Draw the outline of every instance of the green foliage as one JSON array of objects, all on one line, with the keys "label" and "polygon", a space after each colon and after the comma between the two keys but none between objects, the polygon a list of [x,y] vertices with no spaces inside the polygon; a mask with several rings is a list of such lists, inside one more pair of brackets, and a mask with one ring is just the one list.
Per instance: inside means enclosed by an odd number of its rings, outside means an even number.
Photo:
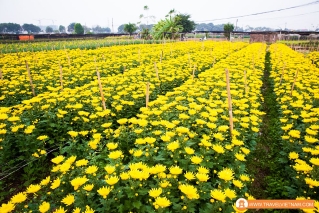
[{"label": "green foliage", "polygon": [[123,29],[125,33],[126,32],[130,34],[130,35],[136,31],[137,30],[137,26],[135,24],[129,23],[127,24],[125,24]]},{"label": "green foliage", "polygon": [[60,25],[59,28],[59,32],[61,33],[65,33],[66,29],[64,26]]},{"label": "green foliage", "polygon": [[74,26],[74,30],[75,34],[84,34],[84,30],[83,26],[79,23],[76,23]]},{"label": "green foliage", "polygon": [[100,27],[102,26],[97,25],[97,26],[92,28],[93,32],[96,33],[110,33],[111,31],[111,29],[107,27],[105,28]]},{"label": "green foliage", "polygon": [[68,32],[72,32],[73,34],[74,30],[74,27],[76,23],[75,22],[70,24],[69,24],[68,28]]},{"label": "green foliage", "polygon": [[0,31],[1,33],[14,32],[14,33],[17,32],[21,31],[21,26],[19,24],[13,23],[1,23],[0,26]]},{"label": "green foliage", "polygon": [[194,21],[189,20],[191,16],[188,14],[179,14],[176,16],[177,20],[177,24],[182,26],[183,28],[182,32],[184,33],[188,32],[192,32],[195,28],[196,25]]},{"label": "green foliage", "polygon": [[118,33],[124,33],[124,28],[125,24],[123,24],[119,26],[118,29]]},{"label": "green foliage", "polygon": [[46,33],[52,33],[53,32],[53,28],[49,26],[47,26],[46,29]]},{"label": "green foliage", "polygon": [[183,28],[183,26],[179,24],[178,23],[178,18],[175,16],[173,16],[171,15],[175,13],[175,10],[171,10],[168,14],[164,20],[160,20],[153,28],[152,31],[152,35],[154,39],[164,39],[162,38],[170,39],[174,39],[179,37],[178,32],[182,32]]},{"label": "green foliage", "polygon": [[230,40],[230,33],[233,32],[234,28],[234,25],[230,23],[228,23],[224,25],[224,34],[227,39]]},{"label": "green foliage", "polygon": [[41,31],[40,27],[36,26],[32,24],[23,24],[22,27],[25,31],[28,31],[28,33],[39,33]]},{"label": "green foliage", "polygon": [[144,39],[151,39],[150,30],[146,28],[142,30],[141,34],[141,38]]}]

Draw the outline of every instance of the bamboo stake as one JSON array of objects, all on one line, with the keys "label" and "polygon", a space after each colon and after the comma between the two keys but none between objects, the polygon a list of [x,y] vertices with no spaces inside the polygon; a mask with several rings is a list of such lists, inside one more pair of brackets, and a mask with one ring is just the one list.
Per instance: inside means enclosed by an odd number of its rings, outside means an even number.
[{"label": "bamboo stake", "polygon": [[195,70],[196,65],[194,63],[194,66],[192,76],[192,80],[194,80]]},{"label": "bamboo stake", "polygon": [[298,70],[297,69],[295,76],[294,81],[291,88],[290,96],[292,96],[292,94],[294,87],[298,74]]},{"label": "bamboo stake", "polygon": [[68,59],[69,69],[71,67],[70,62],[70,58],[68,54],[67,53]]},{"label": "bamboo stake", "polygon": [[146,87],[146,108],[148,108],[149,98],[149,82],[147,82]]},{"label": "bamboo stake", "polygon": [[25,61],[27,70],[30,83],[31,88],[32,90],[33,96],[35,96],[35,92],[34,87],[32,82],[32,78],[28,64],[28,63],[29,62]]},{"label": "bamboo stake", "polygon": [[103,55],[104,62],[106,62],[105,55],[103,53],[102,57]]},{"label": "bamboo stake", "polygon": [[160,63],[162,63],[163,51],[162,49],[160,56]]},{"label": "bamboo stake", "polygon": [[140,64],[140,48],[138,51],[138,58]]},{"label": "bamboo stake", "polygon": [[230,131],[230,136],[232,136],[233,128],[233,122],[232,107],[232,103],[230,90],[230,86],[229,73],[228,69],[224,70],[226,71],[226,75],[227,91],[228,99],[229,115]]},{"label": "bamboo stake", "polygon": [[247,82],[246,69],[244,72],[244,77],[245,91],[246,96],[247,94]]},{"label": "bamboo stake", "polygon": [[285,62],[283,68],[280,81],[280,85],[281,85],[284,74],[284,70],[285,70],[286,63]]},{"label": "bamboo stake", "polygon": [[62,65],[61,67],[60,63],[59,61],[60,73],[60,79],[61,91],[63,91],[63,78]]},{"label": "bamboo stake", "polygon": [[102,99],[102,105],[104,110],[106,110],[105,100],[102,87],[100,76],[100,74],[97,67],[96,63],[96,59],[94,58],[96,69],[98,80],[99,87],[101,99]]},{"label": "bamboo stake", "polygon": [[0,79],[3,80],[3,78],[2,69],[0,67]]},{"label": "bamboo stake", "polygon": [[156,62],[154,62],[154,66],[156,73],[157,79],[159,80],[158,68],[157,67]]}]

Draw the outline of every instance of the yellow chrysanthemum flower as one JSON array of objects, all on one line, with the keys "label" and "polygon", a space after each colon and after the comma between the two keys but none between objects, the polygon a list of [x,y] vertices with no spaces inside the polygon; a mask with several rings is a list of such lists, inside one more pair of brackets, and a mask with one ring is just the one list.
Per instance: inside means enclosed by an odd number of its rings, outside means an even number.
[{"label": "yellow chrysanthemum flower", "polygon": [[230,169],[228,168],[224,168],[222,171],[218,172],[218,176],[221,180],[222,179],[226,181],[229,181],[233,179],[234,172]]},{"label": "yellow chrysanthemum flower", "polygon": [[21,192],[15,195],[11,198],[10,202],[14,204],[19,203],[21,203],[27,199],[27,195],[24,193]]},{"label": "yellow chrysanthemum flower", "polygon": [[42,213],[46,213],[45,212],[49,211],[50,207],[50,203],[44,201],[44,203],[43,201],[39,207],[39,211]]},{"label": "yellow chrysanthemum flower", "polygon": [[150,190],[149,191],[149,196],[153,197],[154,198],[158,198],[156,197],[160,196],[161,192],[162,194],[162,189],[160,188],[154,188]]},{"label": "yellow chrysanthemum flower", "polygon": [[75,199],[74,195],[70,194],[66,196],[61,202],[68,206],[74,203]]},{"label": "yellow chrysanthemum flower", "polygon": [[109,194],[111,192],[111,188],[110,187],[106,187],[104,186],[97,191],[105,200],[106,198]]}]

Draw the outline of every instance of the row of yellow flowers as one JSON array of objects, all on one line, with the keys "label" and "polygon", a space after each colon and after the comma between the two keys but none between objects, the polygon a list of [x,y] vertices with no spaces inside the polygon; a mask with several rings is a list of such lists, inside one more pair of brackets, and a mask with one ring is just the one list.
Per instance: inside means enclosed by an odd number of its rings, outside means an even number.
[{"label": "row of yellow flowers", "polygon": [[307,56],[307,58],[309,58],[313,64],[315,64],[318,68],[319,66],[319,52],[317,51],[312,51],[314,52],[310,52]]},{"label": "row of yellow flowers", "polygon": [[[55,88],[60,88],[61,81],[60,64],[62,68],[62,83],[64,88],[74,88],[89,83],[96,78],[96,67],[100,72],[102,77],[114,76],[138,67],[142,65],[146,66],[149,65],[154,66],[154,61],[158,62],[168,60],[179,57],[186,54],[192,55],[195,51],[202,49],[202,45],[194,42],[189,43],[183,43],[165,44],[116,46],[91,50],[79,50],[81,49],[34,52],[26,52],[10,54],[4,54],[0,59],[0,66],[2,78],[0,81],[0,105],[5,106],[15,105],[24,100],[30,99],[33,95],[29,77],[25,61],[27,61],[29,67],[33,85],[36,95],[52,90]],[[213,48],[212,44],[208,43],[207,47]]]},{"label": "row of yellow flowers", "polygon": [[[12,107],[4,107],[0,108],[0,139],[1,155],[0,160],[3,165],[1,169],[2,174],[6,175],[6,171],[24,160],[28,161],[30,158],[37,158],[44,155],[57,146],[62,146],[68,143],[61,151],[75,154],[88,153],[94,153],[98,143],[94,136],[97,131],[107,134],[112,134],[119,124],[115,121],[121,118],[128,118],[134,116],[139,108],[145,105],[145,91],[146,81],[150,82],[150,100],[154,100],[159,94],[165,94],[167,90],[171,90],[182,83],[188,78],[192,78],[194,67],[197,69],[196,74],[212,66],[214,57],[216,61],[227,56],[228,53],[239,49],[247,44],[241,43],[232,44],[228,42],[219,43],[215,42],[209,43],[208,41],[206,48],[201,46],[198,52],[181,56],[163,61],[157,65],[158,73],[158,78],[153,64],[147,65],[142,65],[138,68],[133,68],[123,74],[102,78],[102,83],[106,106],[106,111],[101,106],[101,101],[97,79],[83,86],[72,89],[66,88],[61,92],[59,87],[52,88],[52,92],[45,92],[32,99],[24,100],[22,104],[16,105]],[[81,146],[73,143],[68,144],[69,139],[75,136],[74,131],[78,132],[82,131],[81,135],[83,136]],[[32,171],[38,169],[43,169],[42,160],[39,166],[32,166]],[[189,52],[188,46],[184,51]],[[126,147],[123,142],[122,147]],[[10,163],[6,159],[11,159]]]},{"label": "row of yellow flowers", "polygon": [[[187,81],[181,86],[149,103],[148,108],[142,106],[140,114],[130,119],[123,118],[116,120],[120,127],[114,131],[107,130],[113,123],[102,123],[103,131],[99,128],[72,130],[67,133],[72,137],[68,152],[51,159],[55,165],[52,169],[52,174],[37,184],[30,185],[26,190],[12,197],[8,203],[2,205],[2,210],[12,211],[18,209],[22,211],[59,212],[71,211],[76,212],[126,212],[131,211],[146,212],[161,211],[192,212],[196,210],[214,212],[218,211],[231,212],[237,210],[233,206],[236,199],[244,196],[253,199],[247,192],[247,185],[251,180],[245,169],[245,158],[255,145],[254,141],[258,134],[262,113],[258,102],[262,101],[261,89],[266,44],[253,44],[217,63],[214,67],[194,78]],[[229,69],[231,78],[231,92],[233,101],[234,123],[234,129],[230,137],[225,76],[225,67]],[[93,132],[92,139],[87,141],[86,134]],[[85,140],[90,145],[83,150],[82,144]]]},{"label": "row of yellow flowers", "polygon": [[[293,170],[289,175],[294,184],[290,187],[295,189],[295,193],[296,199],[312,199],[319,200],[318,194],[319,180],[319,143],[319,138],[318,134],[319,128],[319,69],[307,58],[302,54],[292,50],[287,46],[279,44],[274,44],[270,46],[272,70],[271,77],[274,82],[274,90],[276,94],[281,116],[280,118],[281,126],[282,138],[281,142],[283,147],[282,151],[286,156],[286,160]],[[317,212],[314,210],[303,210],[306,212]]]},{"label": "row of yellow flowers", "polygon": [[[92,40],[92,39],[85,40],[81,39],[77,40],[71,39],[73,40],[56,41],[40,42],[37,38],[37,42],[27,42],[5,43],[0,43],[0,54],[9,53],[24,52],[31,51],[29,52],[44,51],[56,50],[67,49],[94,49],[103,47],[107,47],[116,45],[143,44],[159,44],[164,42],[164,41],[156,41],[152,40],[148,41],[146,40],[142,40],[128,39],[128,37],[108,37],[104,39],[96,39]],[[176,42],[174,41],[165,41],[166,42]]]}]

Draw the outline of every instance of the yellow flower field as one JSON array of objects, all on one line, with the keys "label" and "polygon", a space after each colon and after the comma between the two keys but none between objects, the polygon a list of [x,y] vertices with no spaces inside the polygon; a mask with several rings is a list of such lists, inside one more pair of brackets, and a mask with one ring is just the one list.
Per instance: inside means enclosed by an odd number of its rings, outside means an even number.
[{"label": "yellow flower field", "polygon": [[[261,130],[264,116],[264,106],[263,86],[266,52],[270,52],[271,76],[280,116],[279,130],[282,161],[292,184],[291,190],[298,195],[294,199],[317,199],[318,176],[319,86],[319,71],[310,55],[305,57],[282,44],[272,44],[267,51],[267,45],[262,43],[222,42],[205,41],[201,42],[185,42],[104,47],[90,50],[67,48],[40,51],[47,43],[40,43],[33,47],[38,51],[2,54],[0,65],[3,77],[0,81],[0,161],[1,165],[0,184],[7,196],[0,206],[0,212],[86,212],[241,212],[234,206],[238,198],[255,199],[250,189],[255,177],[249,171],[249,156],[257,148],[260,137],[264,137]],[[35,91],[33,96],[25,61],[28,61]],[[8,192],[14,182],[23,183],[22,190]],[[59,64],[61,64],[63,88],[61,84]],[[97,69],[101,75],[100,82],[97,76]],[[304,211],[315,212],[314,208]],[[319,201],[314,204],[317,210]]]},{"label": "yellow flower field", "polygon": [[[102,78],[103,87],[107,99],[110,92],[110,101],[106,111],[102,110],[96,81],[74,89],[65,89],[58,97],[54,97],[55,92],[41,95],[23,102],[22,107],[12,107],[14,116],[8,113],[9,108],[2,108],[3,115],[7,116],[4,121],[11,124],[11,132],[3,135],[4,140],[18,133],[19,137],[38,137],[33,144],[39,150],[33,153],[34,158],[45,159],[47,149],[46,144],[54,145],[59,140],[55,137],[39,134],[43,130],[23,124],[24,116],[30,116],[41,109],[47,111],[40,119],[36,116],[30,120],[35,126],[40,125],[44,120],[54,116],[55,123],[49,122],[45,124],[52,127],[61,125],[65,132],[59,138],[67,143],[60,149],[61,155],[52,159],[54,165],[49,176],[38,184],[34,183],[27,188],[28,202],[27,206],[21,201],[14,208],[24,207],[25,211],[30,208],[44,212],[54,208],[57,212],[73,208],[75,212],[92,208],[97,211],[109,211],[114,208],[121,212],[130,210],[151,211],[170,208],[176,211],[190,211],[199,208],[199,204],[204,202],[207,209],[231,211],[236,198],[244,196],[247,191],[246,182],[252,180],[245,172],[245,156],[249,154],[249,148],[255,146],[254,141],[257,136],[261,112],[259,110],[260,104],[254,104],[250,101],[262,100],[260,90],[264,56],[266,46],[261,44],[251,45],[236,53],[230,54],[226,59],[221,59],[240,46],[236,44],[226,44],[233,49],[227,49],[222,44],[216,44],[213,51],[208,48],[197,54],[181,56],[158,65],[158,78],[153,68],[146,66],[143,74],[132,69],[119,76]],[[116,95],[111,92],[121,91],[126,84],[141,88],[140,93],[131,93],[132,99],[140,94],[144,99],[145,82],[151,81],[151,90],[167,82],[173,83],[176,78],[188,80],[180,86],[163,94],[159,92],[147,107],[140,107],[141,113],[135,116],[126,118],[120,114],[119,104],[124,105],[125,95],[130,93]],[[234,129],[230,138],[225,73],[225,68],[229,68],[231,79],[231,93],[233,101],[234,119]],[[216,61],[221,60],[212,68],[204,71],[211,66],[213,56]],[[195,64],[197,72],[195,77],[191,76]],[[18,127],[17,132],[12,132],[13,127]],[[109,82],[114,86],[107,90]],[[4,208],[14,204],[10,201]],[[181,72],[175,64],[180,64]],[[55,113],[51,114],[51,109],[56,109]],[[112,116],[118,120],[112,121]],[[2,129],[7,130],[7,124]],[[34,197],[34,193],[41,196]],[[136,91],[132,88],[128,91]],[[120,201],[121,205],[116,204]]]}]

